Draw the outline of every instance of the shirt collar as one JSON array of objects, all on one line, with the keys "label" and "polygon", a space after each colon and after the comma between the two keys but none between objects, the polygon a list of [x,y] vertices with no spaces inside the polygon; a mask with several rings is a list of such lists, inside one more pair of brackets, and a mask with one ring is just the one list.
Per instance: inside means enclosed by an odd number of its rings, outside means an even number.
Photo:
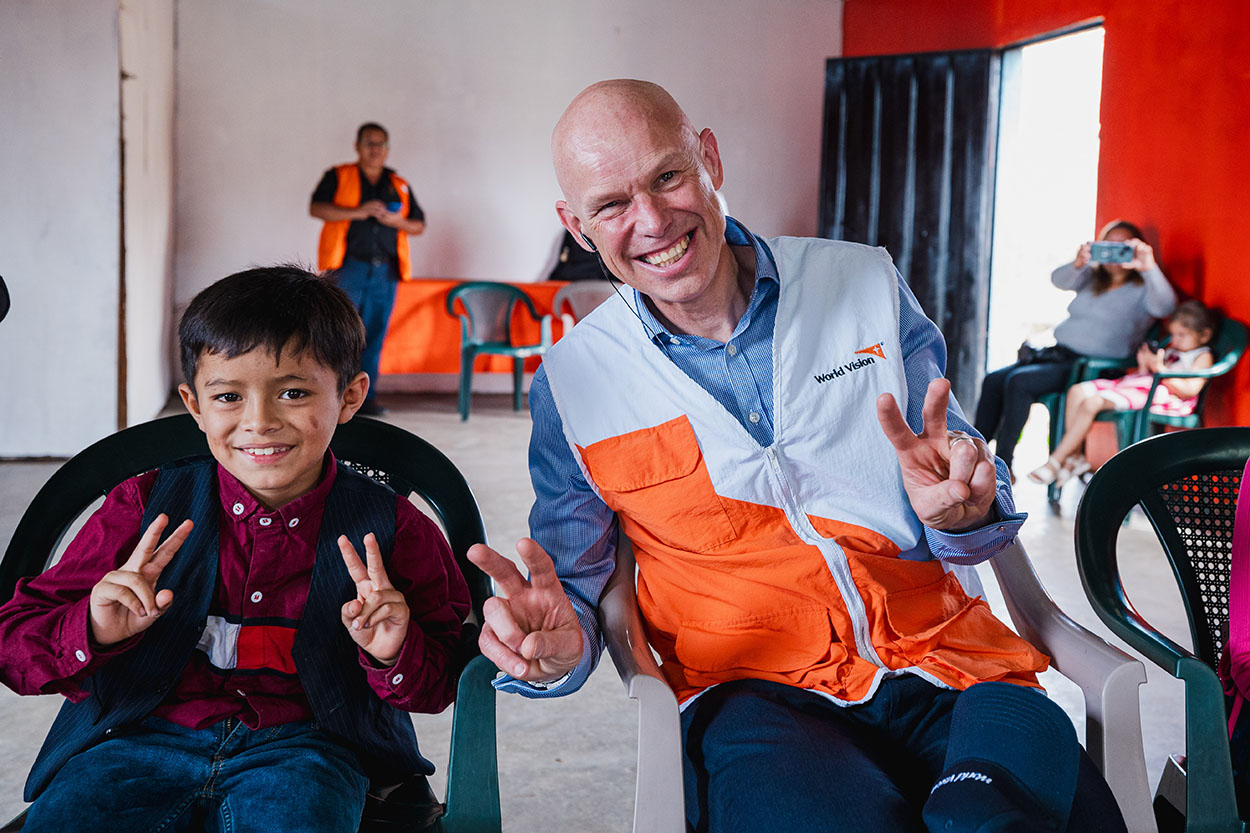
[{"label": "shirt collar", "polygon": [[[740,246],[751,245],[754,250],[756,265],[756,274],[752,296],[748,304],[748,309],[739,323],[739,329],[749,321],[752,309],[757,305],[757,300],[761,294],[761,282],[767,282],[779,286],[779,276],[773,254],[762,238],[752,233],[741,223],[734,218],[727,215],[725,239],[730,246]],[[664,346],[677,337],[666,330],[644,302],[642,293],[634,288],[633,293],[634,305],[653,341]],[[689,339],[696,337],[684,336]]]},{"label": "shirt collar", "polygon": [[249,521],[253,516],[272,519],[271,523],[279,523],[295,534],[315,537],[327,497],[335,481],[337,472],[337,462],[332,452],[327,449],[321,479],[313,490],[278,508],[271,511],[262,506],[243,484],[219,463],[217,467],[219,494],[224,514],[227,518],[240,523]]}]

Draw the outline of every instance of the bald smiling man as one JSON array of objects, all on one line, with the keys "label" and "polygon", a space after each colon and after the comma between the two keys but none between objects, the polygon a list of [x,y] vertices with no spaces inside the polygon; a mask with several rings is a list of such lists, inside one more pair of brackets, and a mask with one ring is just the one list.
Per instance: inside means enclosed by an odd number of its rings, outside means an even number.
[{"label": "bald smiling man", "polygon": [[682,707],[687,821],[694,831],[1124,830],[1112,795],[1084,753],[1066,716],[1039,691],[1036,675],[1049,661],[991,615],[971,566],[992,557],[1011,542],[1025,517],[1015,511],[1006,474],[949,396],[943,341],[882,249],[828,240],[759,237],[723,214],[716,197],[725,175],[713,131],[696,129],[667,91],[649,82],[616,79],[592,85],[573,99],[552,133],[553,162],[564,197],[555,207],[563,224],[601,263],[619,290],[547,353],[531,387],[532,536],[516,545],[528,579],[504,556],[480,544],[469,556],[495,579],[501,595],[489,601],[480,646],[504,673],[498,688],[537,698],[568,694],[584,683],[602,652],[594,609],[613,568],[619,535],[631,541],[637,557],[639,600],[653,646]]}]

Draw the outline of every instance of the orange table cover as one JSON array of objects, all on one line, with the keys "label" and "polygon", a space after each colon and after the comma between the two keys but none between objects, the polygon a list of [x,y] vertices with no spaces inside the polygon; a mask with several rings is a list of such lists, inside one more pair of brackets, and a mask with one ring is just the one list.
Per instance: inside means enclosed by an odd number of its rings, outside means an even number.
[{"label": "orange table cover", "polygon": [[[382,350],[380,368],[381,374],[458,373],[461,332],[460,319],[447,312],[446,301],[449,291],[464,280],[419,278],[400,282],[388,332]],[[532,299],[539,315],[551,314],[554,295],[567,281],[543,281],[528,283],[512,283]],[[540,324],[531,319],[524,307],[519,306],[511,324],[515,344],[537,343],[540,339]],[[503,356],[482,355],[477,358],[475,372],[512,372],[512,358]],[[553,340],[562,334],[561,320],[557,314],[552,323]],[[539,356],[526,359],[526,370],[532,373],[540,363]]]}]

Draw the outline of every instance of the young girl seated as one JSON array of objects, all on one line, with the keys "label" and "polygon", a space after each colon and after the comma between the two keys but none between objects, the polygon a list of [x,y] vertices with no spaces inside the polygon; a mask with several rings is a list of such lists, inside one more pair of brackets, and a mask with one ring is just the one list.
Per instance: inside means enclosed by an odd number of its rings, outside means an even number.
[{"label": "young girl seated", "polygon": [[[1170,341],[1166,348],[1152,349],[1147,343],[1140,346],[1137,353],[1138,367],[1135,372],[1116,379],[1097,379],[1076,384],[1067,391],[1065,418],[1066,431],[1046,463],[1027,475],[1031,481],[1045,485],[1053,482],[1061,485],[1072,477],[1085,473],[1091,467],[1082,452],[1086,436],[1098,413],[1108,410],[1128,411],[1146,408],[1154,373],[1199,370],[1212,366],[1214,358],[1208,346],[1216,327],[1215,314],[1196,299],[1179,304],[1168,322]],[[1205,380],[1200,378],[1168,378],[1161,381],[1149,406],[1155,414],[1186,415],[1192,413]]]}]

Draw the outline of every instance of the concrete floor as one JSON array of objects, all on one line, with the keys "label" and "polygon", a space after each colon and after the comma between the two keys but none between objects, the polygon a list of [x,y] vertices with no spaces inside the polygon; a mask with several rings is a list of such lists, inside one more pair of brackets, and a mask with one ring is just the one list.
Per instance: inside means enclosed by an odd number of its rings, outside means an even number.
[{"label": "concrete floor", "polygon": [[[500,775],[504,831],[551,829],[622,833],[631,829],[636,743],[636,712],[607,660],[581,691],[559,701],[537,702],[510,695],[498,697]],[[453,397],[440,395],[383,396],[391,412],[386,418],[436,444],[465,474],[481,505],[490,544],[503,551],[526,532],[526,517],[533,497],[526,470],[529,414],[511,412],[508,396],[482,395],[475,397],[470,421],[459,422]],[[1046,504],[1045,489],[1022,479],[1016,490],[1018,504],[1031,515],[1020,536],[1040,577],[1055,601],[1074,619],[1117,644],[1092,612],[1081,590],[1073,553],[1072,521],[1081,486],[1069,485],[1057,515]],[[21,698],[0,687],[0,822],[21,810],[21,785],[61,699],[56,697]],[[1122,544],[1140,560],[1127,582],[1130,597],[1145,616],[1168,628],[1185,644],[1181,603],[1155,539],[1144,520],[1135,515],[1122,533]],[[1183,751],[1183,687],[1147,662],[1148,684],[1142,688],[1142,710],[1149,776],[1153,785],[1168,754]],[[30,496],[56,468],[56,462],[0,462],[0,541],[7,542]],[[450,710],[442,715],[413,717],[424,753],[441,768],[433,780],[440,794],[450,726]],[[1018,453],[1021,475],[1044,459],[1045,411],[1033,414]],[[1078,688],[1054,672],[1047,672],[1042,681],[1083,732],[1083,706]],[[989,600],[1000,616],[1007,619],[988,568],[982,570]]]}]

